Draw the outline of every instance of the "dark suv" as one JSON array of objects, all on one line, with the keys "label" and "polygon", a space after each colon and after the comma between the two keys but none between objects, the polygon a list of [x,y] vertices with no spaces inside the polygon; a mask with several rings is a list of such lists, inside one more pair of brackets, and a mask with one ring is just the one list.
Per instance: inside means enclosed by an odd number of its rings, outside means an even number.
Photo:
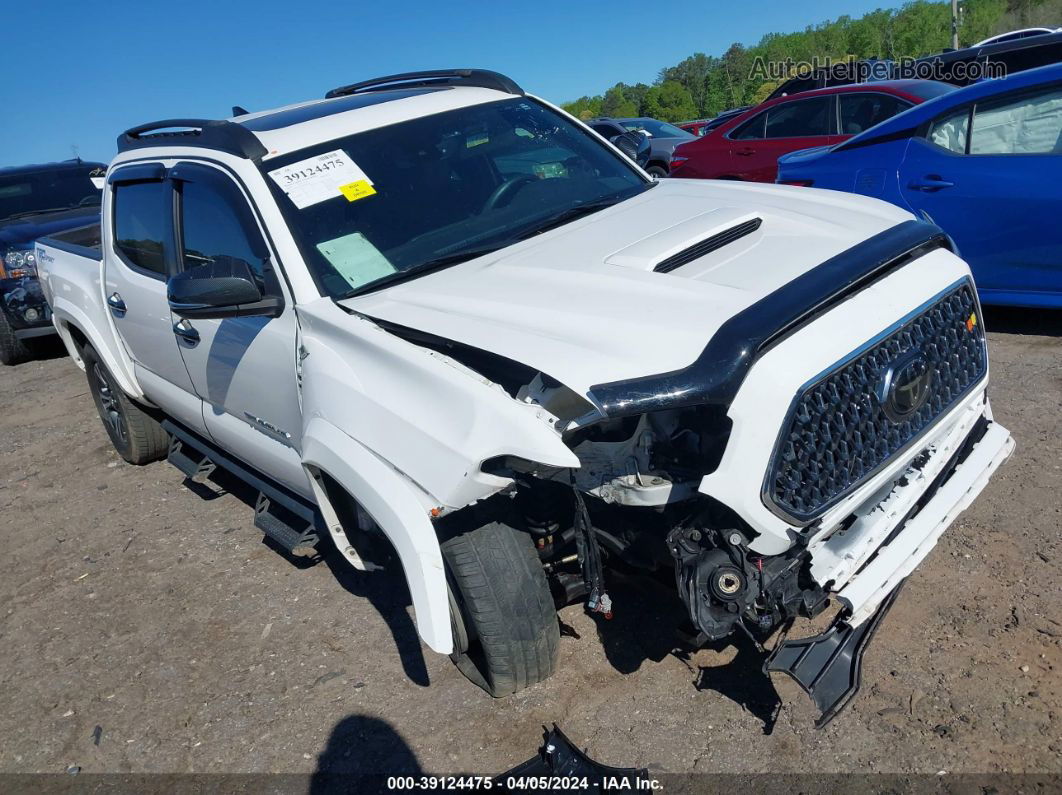
[{"label": "dark suv", "polygon": [[103,163],[72,160],[57,163],[0,168],[0,363],[8,366],[32,357],[26,340],[54,333],[50,311],[38,284],[34,243],[38,238],[97,222],[101,193],[106,167]]}]

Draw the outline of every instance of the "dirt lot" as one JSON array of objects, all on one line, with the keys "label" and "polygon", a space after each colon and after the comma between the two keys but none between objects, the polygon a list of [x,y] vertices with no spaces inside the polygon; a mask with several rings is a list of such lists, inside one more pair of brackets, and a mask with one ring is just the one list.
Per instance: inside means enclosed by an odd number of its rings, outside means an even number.
[{"label": "dirt lot", "polygon": [[5,542],[0,574],[0,772],[61,772],[75,764],[85,772],[394,771],[399,766],[437,773],[497,774],[532,755],[544,724],[555,722],[601,762],[667,771],[1062,772],[1062,455],[1062,313],[991,313],[994,410],[1018,441],[1017,453],[911,579],[867,655],[863,690],[850,709],[822,732],[812,728],[813,710],[792,682],[775,682],[786,705],[774,721],[775,693],[753,648],[672,654],[677,600],[642,582],[617,584],[615,621],[598,626],[576,606],[564,609],[560,672],[550,681],[505,700],[493,700],[466,682],[448,660],[423,649],[415,634],[404,586],[388,573],[356,575],[326,561],[301,568],[262,542],[247,504],[231,494],[204,500],[165,462],[137,469],[118,460],[96,416],[82,374],[63,355],[0,371],[0,536]]}]

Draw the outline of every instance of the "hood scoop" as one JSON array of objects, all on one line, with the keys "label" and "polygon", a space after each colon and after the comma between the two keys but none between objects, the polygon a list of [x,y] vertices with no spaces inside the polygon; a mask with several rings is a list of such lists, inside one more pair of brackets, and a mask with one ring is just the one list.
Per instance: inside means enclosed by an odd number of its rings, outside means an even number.
[{"label": "hood scoop", "polygon": [[762,219],[755,212],[729,207],[722,207],[700,213],[654,233],[606,257],[606,264],[631,268],[639,270],[665,273],[673,271],[756,231],[762,225]]},{"label": "hood scoop", "polygon": [[756,231],[762,225],[762,218],[756,217],[713,235],[661,261],[653,268],[654,272],[667,273],[704,256]]}]

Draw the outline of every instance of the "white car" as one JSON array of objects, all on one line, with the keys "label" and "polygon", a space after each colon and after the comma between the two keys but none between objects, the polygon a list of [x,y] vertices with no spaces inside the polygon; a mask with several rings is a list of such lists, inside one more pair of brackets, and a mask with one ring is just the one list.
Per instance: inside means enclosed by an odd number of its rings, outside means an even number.
[{"label": "white car", "polygon": [[1020,29],[995,35],[972,45],[974,47],[978,47],[987,45],[1019,40],[1036,36],[1051,34],[1062,31],[1062,28],[1033,27],[1031,28]]},{"label": "white car", "polygon": [[397,560],[408,582],[421,638],[494,696],[512,693],[553,673],[560,642],[554,601],[585,600],[601,620],[626,607],[608,598],[608,570],[617,560],[675,580],[699,643],[747,631],[760,640],[836,600],[843,608],[825,635],[780,643],[766,667],[797,677],[830,719],[856,690],[861,651],[900,585],[1013,449],[1009,433],[993,420],[986,392],[989,359],[971,272],[939,229],[881,201],[829,191],[711,181],[654,180],[589,128],[494,72],[453,70],[393,76],[333,90],[326,99],[220,121],[170,120],[129,130],[108,170],[98,247],[53,237],[36,248],[56,327],[87,378],[105,427],[121,456],[138,465],[166,456],[192,478],[226,467],[260,490],[255,525],[288,549],[303,553],[327,537],[354,568]]}]

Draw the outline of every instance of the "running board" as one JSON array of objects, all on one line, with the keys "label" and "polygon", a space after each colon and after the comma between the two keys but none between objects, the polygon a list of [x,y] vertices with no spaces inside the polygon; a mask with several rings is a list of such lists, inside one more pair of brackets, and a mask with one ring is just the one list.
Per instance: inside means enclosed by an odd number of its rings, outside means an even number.
[{"label": "running board", "polygon": [[857,693],[860,686],[862,658],[866,647],[880,625],[903,585],[903,581],[886,597],[870,618],[854,627],[847,623],[847,612],[841,614],[826,632],[816,636],[783,641],[773,651],[764,664],[765,675],[776,671],[791,676],[811,698],[822,713],[814,725],[820,729],[832,721]]},{"label": "running board", "polygon": [[167,460],[189,478],[195,480],[206,479],[218,466],[237,477],[258,491],[254,516],[254,526],[294,556],[307,557],[315,554],[318,541],[319,514],[315,506],[239,462],[197,435],[169,420],[164,420],[161,425],[170,434],[171,440]]}]

